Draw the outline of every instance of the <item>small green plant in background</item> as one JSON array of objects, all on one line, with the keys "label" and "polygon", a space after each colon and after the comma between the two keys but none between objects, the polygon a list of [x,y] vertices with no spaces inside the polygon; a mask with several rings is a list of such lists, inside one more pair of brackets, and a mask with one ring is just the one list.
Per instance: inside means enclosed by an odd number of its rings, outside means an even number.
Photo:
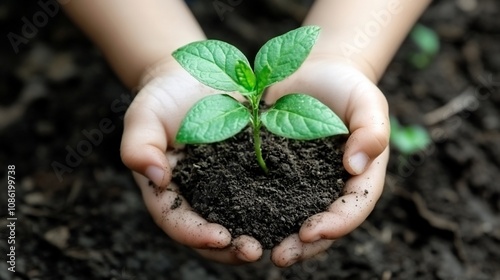
[{"label": "small green plant in background", "polygon": [[233,45],[217,40],[208,40],[191,43],[176,50],[172,55],[192,76],[205,85],[224,92],[237,92],[245,98],[249,105],[243,104],[227,94],[223,93],[204,97],[190,109],[183,121],[176,137],[176,142],[188,144],[198,144],[218,142],[232,137],[249,124],[252,126],[254,148],[258,164],[267,173],[268,169],[262,156],[260,130],[263,125],[271,132],[280,136],[294,139],[307,140],[348,133],[348,129],[336,114],[320,101],[308,95],[296,93],[286,95],[277,100],[275,104],[264,112],[260,112],[259,105],[265,89],[274,83],[284,80],[298,69],[309,54],[319,35],[320,28],[316,26],[306,26],[291,31],[268,41],[258,52],[252,69],[245,55]]},{"label": "small green plant in background", "polygon": [[410,155],[424,149],[428,146],[431,141],[431,139],[426,129],[420,126],[416,125],[406,126],[402,126],[399,122],[396,117],[392,116],[390,118],[390,124],[391,128],[390,139],[392,145],[402,153],[406,155]]},{"label": "small green plant in background", "polygon": [[409,57],[409,61],[415,68],[419,69],[423,69],[427,67],[431,62],[440,49],[440,43],[439,38],[435,31],[421,24],[417,23],[413,28],[409,35],[411,40],[418,47],[418,51],[411,53]]}]

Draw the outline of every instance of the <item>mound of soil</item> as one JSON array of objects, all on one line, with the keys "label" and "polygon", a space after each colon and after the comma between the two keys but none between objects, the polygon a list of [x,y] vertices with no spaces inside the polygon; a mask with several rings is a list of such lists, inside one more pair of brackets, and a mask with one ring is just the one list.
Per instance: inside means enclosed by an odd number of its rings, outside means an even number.
[{"label": "mound of soil", "polygon": [[261,133],[264,158],[270,171],[266,175],[256,162],[253,146],[251,131],[247,129],[227,141],[206,145],[186,146],[186,157],[180,161],[174,170],[173,177],[180,187],[181,192],[194,209],[209,221],[223,225],[229,230],[233,238],[243,235],[249,235],[259,240],[265,249],[272,248],[288,236],[298,232],[302,224],[308,217],[326,210],[330,204],[340,196],[348,175],[342,164],[343,137],[332,137],[311,141],[300,141],[288,139],[274,135],[265,130]]}]

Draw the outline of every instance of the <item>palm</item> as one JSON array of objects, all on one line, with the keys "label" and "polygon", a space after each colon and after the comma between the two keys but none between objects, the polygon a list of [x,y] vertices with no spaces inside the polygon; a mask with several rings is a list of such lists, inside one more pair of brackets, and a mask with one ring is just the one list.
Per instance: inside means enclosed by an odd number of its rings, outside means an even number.
[{"label": "palm", "polygon": [[[290,236],[273,250],[273,261],[280,266],[285,266],[298,260],[308,258],[328,248],[334,240],[347,234],[361,224],[371,212],[382,192],[388,158],[388,151],[387,147],[389,132],[388,116],[386,99],[374,84],[359,71],[345,62],[331,59],[316,59],[312,58],[305,62],[303,66],[288,79],[270,88],[266,97],[267,102],[272,103],[283,94],[297,92],[311,94],[332,108],[342,118],[349,128],[351,134],[346,145],[344,157],[344,166],[353,176],[348,180],[343,196],[331,205],[328,210],[309,218],[302,227],[299,234]],[[361,151],[371,159],[365,169],[360,169],[351,162],[351,157]]]},{"label": "palm", "polygon": [[[171,171],[175,166],[179,154],[173,151],[174,138],[182,120],[187,111],[198,99],[214,91],[198,83],[186,71],[174,66],[172,70],[154,73],[154,78],[150,80],[138,94],[127,111],[121,150],[124,163],[134,171],[134,176],[141,190],[146,206],[156,223],[173,239],[180,243],[196,249],[203,255],[209,258],[223,262],[234,263],[245,261],[253,261],[259,258],[262,253],[261,245],[254,239],[247,236],[242,236],[233,241],[227,229],[217,224],[210,223],[193,211],[188,203],[179,193],[177,186],[170,182]],[[153,185],[150,180],[140,174],[148,174],[150,166],[162,166],[165,172],[163,176],[149,176],[158,186]],[[182,202],[179,207],[172,207],[175,203],[179,204],[179,198]]]}]

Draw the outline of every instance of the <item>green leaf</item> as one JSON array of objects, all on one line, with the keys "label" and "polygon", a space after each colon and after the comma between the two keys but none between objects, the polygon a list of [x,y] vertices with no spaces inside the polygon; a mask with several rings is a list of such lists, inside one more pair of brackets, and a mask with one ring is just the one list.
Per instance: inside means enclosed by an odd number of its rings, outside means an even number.
[{"label": "green leaf", "polygon": [[268,130],[275,134],[289,138],[303,140],[308,140],[341,134],[346,134],[350,132],[339,117],[330,109],[318,100],[310,96],[302,94],[290,94],[282,97],[267,111],[262,114],[261,120]]},{"label": "green leaf", "polygon": [[[262,80],[266,82],[261,86],[264,88],[272,84],[280,81],[288,77],[299,68],[309,54],[319,35],[320,28],[316,26],[306,26],[291,31],[268,41],[258,52],[255,59],[255,70],[257,81]],[[265,70],[267,66],[269,69]]]},{"label": "green leaf", "polygon": [[407,126],[401,126],[398,121],[395,117],[391,116],[390,120],[391,128],[390,140],[393,146],[397,149],[402,153],[407,155],[412,154],[427,147],[431,141],[429,134],[426,129],[420,126],[415,125]]},{"label": "green leaf", "polygon": [[208,96],[202,99],[192,107],[183,121],[176,137],[176,141],[180,143],[192,144],[211,143],[224,140],[238,133],[249,123],[251,116],[249,110],[229,95],[222,94]]},{"label": "green leaf", "polygon": [[420,69],[424,69],[430,65],[432,61],[432,57],[424,53],[411,53],[408,59],[409,61],[415,68]]},{"label": "green leaf", "polygon": [[250,68],[248,60],[242,52],[235,47],[227,43],[216,40],[205,40],[191,43],[180,48],[173,52],[172,55],[181,65],[188,72],[199,81],[204,84],[215,89],[225,91],[239,91],[244,92],[248,91],[245,86],[238,77],[237,70],[237,65],[241,63],[246,64],[246,68]]},{"label": "green leaf", "polygon": [[410,33],[410,37],[413,41],[419,48],[423,52],[427,55],[432,56],[436,54],[439,50],[440,46],[439,38],[435,31],[421,24],[416,24]]},{"label": "green leaf", "polygon": [[253,92],[255,88],[256,84],[256,78],[250,66],[246,63],[244,61],[238,60],[238,62],[235,69],[236,74],[239,84],[243,86],[248,92]]},{"label": "green leaf", "polygon": [[432,62],[435,56],[438,52],[440,47],[440,42],[438,36],[435,31],[421,24],[416,24],[411,31],[409,36],[416,46],[417,46],[418,50],[409,53],[408,62],[413,66],[418,69],[423,69],[429,66]]},{"label": "green leaf", "polygon": [[268,82],[270,73],[270,69],[269,65],[266,64],[259,73],[259,77],[257,79],[256,89],[256,93],[261,93],[269,83]]}]

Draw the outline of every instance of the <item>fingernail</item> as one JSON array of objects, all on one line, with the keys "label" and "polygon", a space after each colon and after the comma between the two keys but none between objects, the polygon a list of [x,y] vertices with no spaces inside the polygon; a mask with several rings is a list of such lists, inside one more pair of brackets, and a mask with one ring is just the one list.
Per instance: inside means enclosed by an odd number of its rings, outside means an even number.
[{"label": "fingernail", "polygon": [[358,152],[349,158],[348,163],[351,168],[355,173],[356,175],[359,174],[363,173],[367,164],[369,160],[369,158],[366,154],[362,152]]},{"label": "fingernail", "polygon": [[146,168],[145,173],[146,177],[152,181],[157,186],[163,186],[161,185],[162,183],[165,175],[165,171],[162,169],[156,166],[150,166]]}]

